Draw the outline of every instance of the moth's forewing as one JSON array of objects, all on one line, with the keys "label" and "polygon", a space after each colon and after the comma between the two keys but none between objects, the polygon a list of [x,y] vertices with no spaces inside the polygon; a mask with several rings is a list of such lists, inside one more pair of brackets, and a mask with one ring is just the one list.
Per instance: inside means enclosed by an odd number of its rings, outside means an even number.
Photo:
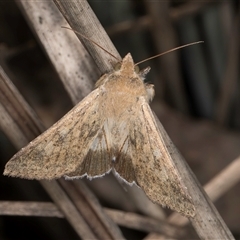
[{"label": "moth's forewing", "polygon": [[[98,107],[99,91],[97,88],[85,98],[61,119],[50,128],[30,143],[16,154],[13,157],[5,166],[4,175],[5,175],[30,179],[52,179],[61,177],[76,170],[78,166],[85,165],[84,159],[88,152],[90,146],[96,137],[103,124],[103,119],[99,118],[98,113]],[[110,170],[109,164],[105,164],[105,166],[99,167],[94,174],[98,175]]]},{"label": "moth's forewing", "polygon": [[129,133],[130,139],[132,143],[129,151],[132,156],[133,165],[135,172],[136,180],[137,184],[141,187],[149,198],[154,202],[171,208],[187,216],[194,216],[195,210],[190,197],[187,193],[186,189],[183,185],[180,177],[162,138],[153,115],[149,106],[145,99],[141,98],[138,102],[137,106],[138,112],[137,114],[132,114],[133,116],[137,115],[134,119],[132,116],[131,120],[132,126]]}]

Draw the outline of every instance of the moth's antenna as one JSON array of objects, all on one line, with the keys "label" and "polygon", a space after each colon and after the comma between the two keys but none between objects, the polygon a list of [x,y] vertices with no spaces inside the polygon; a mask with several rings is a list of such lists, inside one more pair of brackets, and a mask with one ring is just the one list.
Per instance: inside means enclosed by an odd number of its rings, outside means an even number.
[{"label": "moth's antenna", "polygon": [[135,66],[140,64],[146,61],[149,61],[150,60],[166,54],[182,48],[183,48],[193,45],[205,42],[203,41],[197,41],[199,42],[195,42],[187,44],[174,48],[163,53],[159,54],[156,55],[141,61],[135,64]]},{"label": "moth's antenna", "polygon": [[64,28],[72,31],[76,33],[77,34],[78,34],[85,39],[86,39],[96,45],[104,51],[106,52],[114,58],[119,61],[122,61],[120,60],[111,53],[105,49],[100,45],[96,42],[90,39],[79,32],[72,29],[71,28],[62,26],[62,28]]}]

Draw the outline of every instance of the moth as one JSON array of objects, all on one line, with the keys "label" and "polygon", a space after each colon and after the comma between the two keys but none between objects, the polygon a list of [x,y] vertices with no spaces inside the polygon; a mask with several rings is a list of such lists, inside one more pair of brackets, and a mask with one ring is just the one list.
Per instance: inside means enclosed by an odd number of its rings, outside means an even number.
[{"label": "moth", "polygon": [[131,54],[127,54],[118,68],[102,76],[96,83],[96,88],[61,119],[46,131],[13,156],[5,166],[4,175],[29,179],[56,179],[64,176],[68,179],[77,179],[85,176],[90,179],[103,176],[111,171],[130,185],[134,183],[143,189],[147,196],[154,202],[171,208],[186,216],[194,216],[194,207],[184,186],[162,138],[161,134],[149,105],[154,96],[154,86],[143,81],[150,68],[137,72]]}]

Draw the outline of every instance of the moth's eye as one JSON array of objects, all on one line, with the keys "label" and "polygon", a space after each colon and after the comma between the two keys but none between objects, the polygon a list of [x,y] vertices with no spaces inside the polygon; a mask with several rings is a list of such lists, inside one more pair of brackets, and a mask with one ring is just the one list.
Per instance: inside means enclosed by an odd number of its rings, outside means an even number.
[{"label": "moth's eye", "polygon": [[141,72],[140,71],[140,70],[139,66],[135,65],[134,67],[134,71],[137,73]]},{"label": "moth's eye", "polygon": [[114,67],[114,69],[115,71],[120,70],[122,64],[120,63],[122,62],[118,62]]}]

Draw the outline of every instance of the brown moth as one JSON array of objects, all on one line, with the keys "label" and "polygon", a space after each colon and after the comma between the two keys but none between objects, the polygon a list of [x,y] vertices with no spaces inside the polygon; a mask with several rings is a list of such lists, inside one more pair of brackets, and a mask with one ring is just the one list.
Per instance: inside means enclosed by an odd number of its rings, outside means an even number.
[{"label": "brown moth", "polygon": [[55,179],[64,176],[68,179],[72,179],[85,177],[90,178],[100,177],[112,171],[130,185],[134,183],[141,187],[149,198],[154,202],[171,208],[187,216],[194,216],[194,207],[189,197],[167,149],[150,108],[149,103],[154,95],[153,85],[144,83],[144,78],[150,68],[148,68],[138,73],[135,69],[132,57],[129,53],[123,60],[119,69],[104,75],[97,81],[96,88],[61,119],[50,128],[17,153],[12,158],[6,165],[4,175],[29,179]]}]

